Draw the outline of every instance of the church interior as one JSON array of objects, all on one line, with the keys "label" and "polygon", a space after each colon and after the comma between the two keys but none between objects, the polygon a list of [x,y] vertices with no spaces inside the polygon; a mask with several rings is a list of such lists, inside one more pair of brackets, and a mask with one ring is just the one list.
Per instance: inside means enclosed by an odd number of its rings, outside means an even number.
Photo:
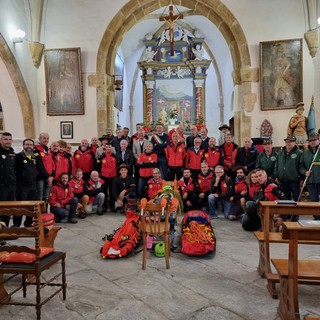
[{"label": "church interior", "polygon": [[[37,140],[42,132],[48,133],[51,141],[62,139],[76,148],[82,139],[105,136],[106,129],[129,128],[131,137],[136,131],[136,124],[141,122],[148,132],[159,122],[165,124],[165,132],[184,124],[186,135],[190,134],[190,127],[194,124],[207,126],[209,137],[221,138],[221,132],[218,128],[225,124],[229,126],[237,144],[242,147],[246,137],[272,140],[275,147],[281,148],[287,135],[290,118],[296,114],[298,104],[304,102],[303,116],[314,118],[312,131],[320,129],[320,55],[319,50],[320,0],[93,0],[0,0],[0,132],[11,132],[15,150],[21,150],[22,141],[27,138]],[[243,231],[238,223],[218,219],[213,223],[217,234],[218,249],[215,257],[200,259],[172,253],[170,270],[165,269],[164,260],[149,256],[147,271],[141,271],[141,254],[134,254],[127,258],[110,261],[102,260],[99,254],[101,236],[119,227],[125,216],[111,213],[102,217],[92,216],[76,225],[64,225],[56,240],[56,246],[67,252],[67,300],[54,299],[43,307],[43,319],[55,319],[59,314],[65,319],[152,319],[156,320],[181,319],[227,319],[231,320],[258,319],[280,319],[277,313],[279,301],[271,298],[266,287],[266,280],[257,273],[258,258],[258,242],[252,233]],[[299,298],[301,319],[320,319],[319,286],[303,286]],[[27,308],[1,306],[0,319],[35,319],[34,310]],[[303,246],[300,253],[303,258],[320,257],[318,246]],[[272,247],[274,257],[287,255],[287,247],[276,246]]]},{"label": "church interior", "polygon": [[[189,124],[202,121],[207,125],[210,135],[219,138],[218,126],[225,123],[233,127],[233,133],[240,144],[245,136],[254,138],[269,135],[277,146],[281,146],[286,135],[286,124],[294,113],[296,104],[303,101],[305,105],[305,116],[307,116],[313,98],[316,118],[320,118],[318,108],[320,94],[317,88],[319,82],[318,25],[319,1],[273,1],[253,3],[249,0],[240,3],[233,1],[176,1],[172,2],[173,14],[182,17],[172,23],[172,44],[174,52],[170,52],[170,23],[158,17],[169,17],[169,1],[96,1],[92,3],[85,1],[16,1],[2,0],[1,5],[1,37],[0,56],[1,84],[0,93],[2,129],[12,132],[14,141],[18,142],[26,137],[37,138],[40,132],[48,132],[52,141],[60,139],[62,126],[65,120],[72,123],[72,138],[68,137],[68,143],[77,144],[82,139],[103,135],[106,128],[128,127],[132,135],[135,131],[135,124],[143,122],[149,129],[157,120],[165,120],[168,124],[182,123],[188,128]],[[290,87],[288,93],[275,92],[277,53],[287,56],[289,68],[286,81]],[[178,114],[176,119],[169,118],[171,110],[176,110]],[[14,36],[17,29],[25,32],[25,37]],[[272,128],[271,132],[264,132],[265,121]],[[73,68],[72,76],[68,77],[68,68]],[[59,91],[59,85],[65,89]],[[165,96],[171,96],[167,102]]]}]

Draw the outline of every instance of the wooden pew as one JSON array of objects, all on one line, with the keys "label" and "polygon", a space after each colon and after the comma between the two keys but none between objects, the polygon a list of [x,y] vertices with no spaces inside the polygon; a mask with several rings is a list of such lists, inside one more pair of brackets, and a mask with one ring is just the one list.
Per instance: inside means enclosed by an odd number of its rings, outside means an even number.
[{"label": "wooden pew", "polygon": [[[295,205],[287,204],[278,204],[273,201],[261,201],[259,205],[259,212],[262,224],[262,230],[254,232],[255,235],[259,243],[259,263],[257,269],[259,274],[267,279],[267,288],[270,294],[274,299],[278,298],[278,293],[276,289],[276,285],[279,281],[279,276],[277,273],[273,273],[271,268],[270,251],[270,243],[288,243],[288,239],[283,239],[281,233],[272,231],[272,221],[275,214],[280,216],[283,215],[289,215],[293,214],[302,216],[307,215],[317,215],[320,211],[320,202],[299,202]],[[299,240],[299,243],[304,244],[311,244],[320,245],[320,239],[318,240]]]},{"label": "wooden pew", "polygon": [[298,297],[298,281],[302,279],[304,284],[320,285],[320,260],[302,260],[298,259],[298,245],[300,240],[305,240],[312,241],[320,238],[320,226],[303,226],[297,222],[283,222],[283,228],[282,237],[289,241],[289,248],[288,259],[272,259],[272,262],[278,272],[280,279],[280,297],[278,311],[279,316],[284,320],[291,319],[300,319]]}]

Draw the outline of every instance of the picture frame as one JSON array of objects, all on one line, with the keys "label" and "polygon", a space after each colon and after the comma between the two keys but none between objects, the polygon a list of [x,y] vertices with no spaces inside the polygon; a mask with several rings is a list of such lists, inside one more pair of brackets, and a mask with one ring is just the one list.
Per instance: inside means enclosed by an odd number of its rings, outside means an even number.
[{"label": "picture frame", "polygon": [[303,44],[302,39],[291,39],[287,40],[283,40],[262,42],[259,43],[260,65],[260,98],[261,110],[270,110],[293,109],[295,108],[297,103],[303,101]]},{"label": "picture frame", "polygon": [[82,81],[81,54],[80,48],[62,48],[60,49],[46,49],[44,53],[45,78],[46,88],[46,95],[47,115],[51,116],[68,115],[80,115],[84,114],[83,82]]},{"label": "picture frame", "polygon": [[61,139],[73,139],[73,121],[61,121],[60,124],[60,131]]}]

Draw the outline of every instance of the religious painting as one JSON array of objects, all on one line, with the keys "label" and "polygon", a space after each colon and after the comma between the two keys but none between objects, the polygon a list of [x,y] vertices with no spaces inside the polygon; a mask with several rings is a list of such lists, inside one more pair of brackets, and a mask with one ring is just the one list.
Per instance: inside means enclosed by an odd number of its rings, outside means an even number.
[{"label": "religious painting", "polygon": [[72,139],[73,137],[73,122],[71,121],[61,121],[60,123],[60,127],[61,139]]},{"label": "religious painting", "polygon": [[155,86],[153,108],[154,119],[157,123],[158,121],[166,125],[175,125],[181,123],[195,122],[194,89],[193,79],[180,79],[178,80],[157,80]]},{"label": "religious painting", "polygon": [[260,88],[261,110],[270,110],[289,109],[294,108],[298,102],[303,101],[302,56],[302,39],[293,39],[291,40],[282,40],[276,41],[260,42]]},{"label": "religious painting", "polygon": [[[116,83],[115,90],[115,107],[120,111],[124,110],[123,109],[123,89],[122,91],[123,85],[123,79],[124,67],[124,63],[118,54],[116,55],[115,64],[115,85]],[[118,86],[117,84],[118,82]]]},{"label": "religious painting", "polygon": [[82,83],[81,53],[80,48],[69,48],[67,49],[46,49],[44,54],[45,70],[46,93],[47,107],[47,115],[51,116],[84,114],[83,84]]}]

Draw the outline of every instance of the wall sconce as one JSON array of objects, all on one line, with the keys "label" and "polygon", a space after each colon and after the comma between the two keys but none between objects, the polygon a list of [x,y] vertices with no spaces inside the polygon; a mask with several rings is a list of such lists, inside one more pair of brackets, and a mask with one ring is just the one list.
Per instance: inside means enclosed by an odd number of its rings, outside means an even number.
[{"label": "wall sconce", "polygon": [[25,32],[23,30],[19,29],[17,30],[15,30],[13,35],[12,40],[14,44],[17,43],[22,43],[23,41],[24,36],[25,38]]},{"label": "wall sconce", "polygon": [[123,83],[123,79],[122,75],[115,75],[113,76],[114,78],[114,89],[118,91],[121,91],[122,89]]}]

